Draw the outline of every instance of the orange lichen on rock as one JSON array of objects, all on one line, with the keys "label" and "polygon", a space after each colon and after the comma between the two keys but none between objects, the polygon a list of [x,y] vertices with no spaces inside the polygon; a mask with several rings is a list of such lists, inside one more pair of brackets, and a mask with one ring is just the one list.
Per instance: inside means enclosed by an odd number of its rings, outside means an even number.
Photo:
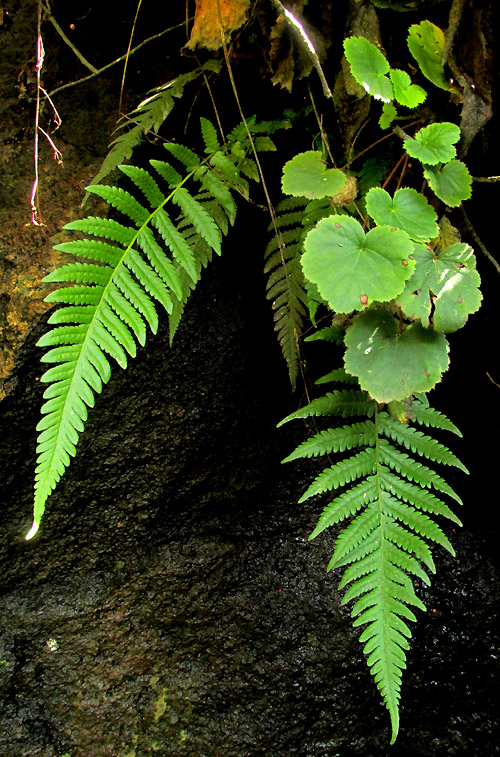
[{"label": "orange lichen on rock", "polygon": [[222,45],[222,31],[224,35],[224,43],[228,42],[232,32],[240,27],[245,23],[250,5],[250,0],[196,0],[196,7],[194,23],[190,39],[186,47],[193,49],[198,46],[213,50],[219,49]]}]

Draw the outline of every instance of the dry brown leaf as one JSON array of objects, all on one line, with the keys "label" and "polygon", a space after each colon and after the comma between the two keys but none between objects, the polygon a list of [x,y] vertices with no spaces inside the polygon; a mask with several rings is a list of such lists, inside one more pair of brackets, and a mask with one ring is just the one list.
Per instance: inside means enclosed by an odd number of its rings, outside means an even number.
[{"label": "dry brown leaf", "polygon": [[212,50],[219,49],[222,45],[221,25],[220,21],[222,18],[222,26],[224,34],[224,43],[228,42],[232,32],[240,27],[245,23],[250,5],[250,0],[196,0],[196,7],[194,23],[190,39],[186,47],[193,49],[199,46]]}]

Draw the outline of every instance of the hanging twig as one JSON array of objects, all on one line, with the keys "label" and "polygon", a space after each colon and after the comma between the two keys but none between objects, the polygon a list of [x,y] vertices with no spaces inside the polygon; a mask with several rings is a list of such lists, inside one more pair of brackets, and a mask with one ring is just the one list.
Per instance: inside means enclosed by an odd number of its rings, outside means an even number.
[{"label": "hanging twig", "polygon": [[41,3],[41,6],[47,18],[52,24],[60,36],[75,54],[85,67],[95,74],[96,74],[97,70],[80,52],[73,43],[67,36],[53,16],[51,10],[50,3],[46,0],[45,4]]},{"label": "hanging twig", "polygon": [[495,381],[492,377],[488,371],[486,371],[486,375],[488,378],[493,384],[495,386],[500,389],[500,384]]},{"label": "hanging twig", "polygon": [[292,29],[300,41],[303,48],[311,59],[320,79],[325,97],[328,98],[334,98],[322,68],[319,58],[313,45],[308,35],[305,30],[303,25],[296,16],[283,5],[280,0],[270,0],[285,20],[290,29]]},{"label": "hanging twig", "polygon": [[44,49],[41,34],[41,0],[39,0],[37,14],[37,45],[36,78],[37,87],[36,98],[35,127],[34,144],[34,180],[32,188],[30,201],[32,214],[31,219],[32,224],[38,226],[42,225],[39,219],[38,194],[38,160],[39,138],[38,134],[39,130],[40,94],[40,74],[44,58]]},{"label": "hanging twig", "polygon": [[499,182],[500,180],[500,176],[492,176],[488,177],[472,177],[472,181],[482,183],[492,183]]},{"label": "hanging twig", "polygon": [[38,4],[37,25],[37,50],[36,73],[36,100],[35,123],[34,148],[34,179],[30,198],[31,212],[31,224],[38,226],[43,225],[39,213],[38,187],[39,181],[38,169],[39,149],[39,131],[45,136],[54,151],[54,157],[57,161],[59,165],[63,165],[62,155],[49,134],[39,125],[40,109],[40,92],[46,97],[52,108],[54,116],[55,124],[54,130],[58,129],[61,123],[61,119],[50,97],[41,85],[41,71],[44,61],[44,49],[41,31],[41,22],[42,2],[39,0]]},{"label": "hanging twig", "polygon": [[128,45],[127,51],[125,55],[125,60],[120,90],[119,103],[118,108],[119,114],[121,114],[121,110],[123,95],[125,79],[126,75],[132,42],[133,37],[138,16],[141,6],[143,0],[139,0],[138,3],[135,16],[133,23]]},{"label": "hanging twig", "polygon": [[445,44],[441,62],[443,66],[447,63],[449,55],[463,15],[465,5],[468,0],[453,0],[449,14],[448,27],[445,34]]},{"label": "hanging twig", "polygon": [[[123,54],[123,55],[102,67],[91,74],[72,82],[69,82],[56,88],[49,93],[51,97],[60,92],[69,88],[86,82],[100,75],[110,68],[125,60],[127,57],[127,53]],[[144,40],[128,52],[128,58],[148,43],[161,37],[167,33],[185,25],[184,22],[182,22],[166,29]]]},{"label": "hanging twig", "polygon": [[486,247],[482,241],[479,237],[468,216],[463,206],[461,209],[463,216],[465,222],[469,232],[477,245],[494,266],[499,274],[500,272],[500,265],[491,254]]}]

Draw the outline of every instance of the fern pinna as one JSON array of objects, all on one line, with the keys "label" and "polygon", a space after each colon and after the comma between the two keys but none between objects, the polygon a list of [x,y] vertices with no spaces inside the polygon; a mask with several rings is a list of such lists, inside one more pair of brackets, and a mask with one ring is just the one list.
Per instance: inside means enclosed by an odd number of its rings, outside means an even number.
[{"label": "fern pinna", "polygon": [[[320,431],[302,443],[285,461],[353,450],[351,455],[328,467],[317,476],[300,500],[347,486],[325,507],[310,540],[330,526],[351,519],[337,539],[328,570],[345,567],[339,589],[349,585],[342,602],[356,601],[351,612],[355,626],[366,625],[360,637],[369,666],[391,717],[393,744],[398,733],[400,685],[411,634],[407,621],[416,621],[412,608],[426,609],[415,592],[412,578],[430,584],[429,574],[436,571],[427,541],[435,542],[454,555],[453,547],[433,516],[442,516],[460,524],[459,520],[440,497],[443,493],[461,503],[460,498],[439,474],[421,462],[421,458],[466,470],[460,461],[442,444],[413,426],[394,417],[358,388],[333,390],[285,418],[280,425],[293,419],[317,416],[366,417],[342,426]],[[457,428],[442,414],[429,407],[425,399],[416,397],[407,402],[407,417],[422,425],[448,430],[461,435]],[[353,378],[340,369],[324,378],[351,384]]]},{"label": "fern pinna", "polygon": [[[236,216],[235,192],[248,195],[248,181],[240,174],[250,172],[252,159],[247,156],[248,146],[238,130],[238,140],[229,138],[222,149],[214,125],[202,118],[202,133],[207,157],[202,159],[181,144],[165,144],[166,149],[179,165],[179,171],[170,161],[150,160],[151,170],[132,166],[120,166],[121,170],[146,200],[139,201],[128,191],[113,186],[93,185],[87,190],[102,198],[127,219],[124,223],[109,218],[89,217],[66,224],[66,229],[82,232],[91,237],[58,244],[56,249],[85,258],[85,262],[70,262],[47,276],[44,281],[73,284],[50,293],[45,301],[64,304],[48,318],[52,329],[42,336],[37,345],[51,348],[42,358],[43,362],[56,363],[40,377],[48,386],[44,394],[38,441],[33,525],[26,538],[31,538],[38,529],[46,501],[69,464],[87,417],[87,407],[94,406],[94,396],[110,378],[110,356],[124,369],[127,365],[127,355],[135,357],[137,343],[145,345],[147,324],[155,334],[159,325],[155,302],[160,303],[169,314],[171,338],[179,321],[186,300],[199,279],[201,270],[215,253],[221,254],[221,239]],[[184,186],[190,180],[201,190],[194,194]],[[173,221],[167,210],[171,205],[177,216]]]}]

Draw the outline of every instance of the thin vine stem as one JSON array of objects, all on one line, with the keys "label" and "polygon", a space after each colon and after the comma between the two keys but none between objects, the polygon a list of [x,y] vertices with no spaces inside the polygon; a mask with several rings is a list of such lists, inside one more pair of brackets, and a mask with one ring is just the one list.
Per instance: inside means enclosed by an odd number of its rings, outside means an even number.
[{"label": "thin vine stem", "polygon": [[142,4],[142,0],[138,0],[138,3],[130,35],[127,51],[125,55],[125,59],[121,83],[118,110],[119,114],[121,114],[123,95],[126,75],[132,42],[139,12]]},{"label": "thin vine stem", "polygon": [[[121,56],[95,71],[95,73],[92,73],[75,81],[66,83],[56,88],[49,93],[50,97],[74,86],[82,84],[100,75],[109,69],[123,61],[127,58],[127,52]],[[144,40],[135,47],[131,49],[128,53],[129,58],[147,44],[155,40],[160,38],[166,34],[185,25],[185,21],[167,28],[156,34],[151,36]],[[193,19],[191,16],[189,20]]]}]

